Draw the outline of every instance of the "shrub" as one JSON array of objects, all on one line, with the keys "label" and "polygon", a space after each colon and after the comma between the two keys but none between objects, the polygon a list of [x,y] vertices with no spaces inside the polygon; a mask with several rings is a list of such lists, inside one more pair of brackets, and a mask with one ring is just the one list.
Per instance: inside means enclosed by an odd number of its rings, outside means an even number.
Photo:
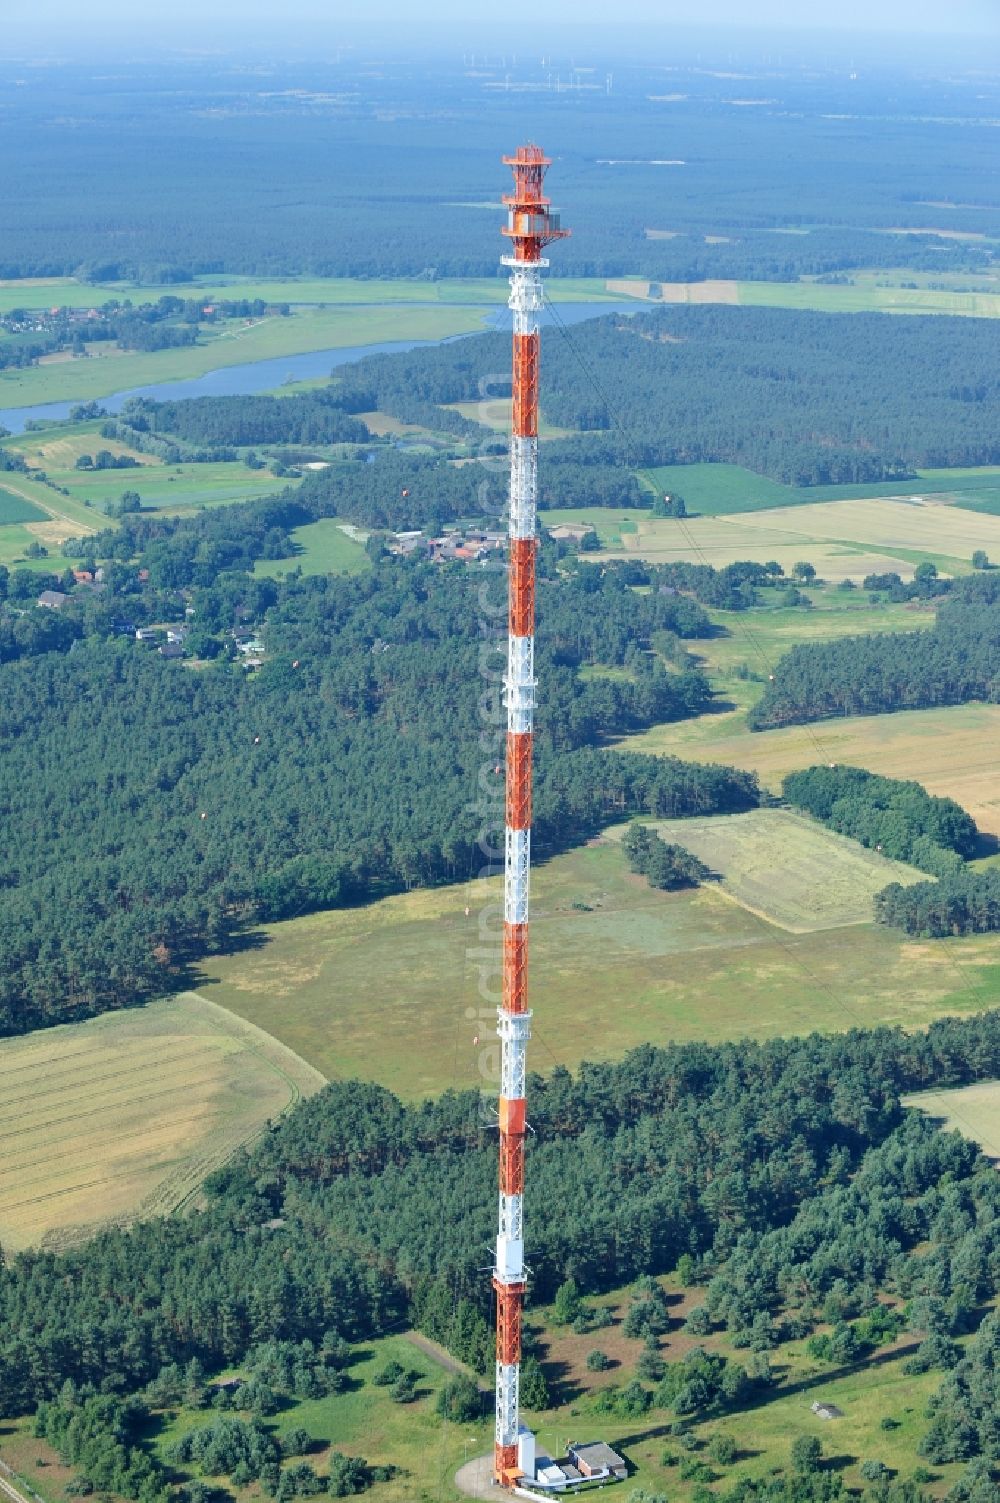
[{"label": "shrub", "polygon": [[736,1442],[732,1436],[723,1432],[717,1432],[711,1438],[708,1445],[709,1455],[717,1462],[722,1465],[731,1465],[736,1459],[738,1453]]},{"label": "shrub", "polygon": [[478,1387],[471,1379],[461,1373],[448,1380],[439,1392],[436,1404],[437,1412],[446,1419],[460,1423],[476,1421],[481,1415],[482,1403]]},{"label": "shrub", "polygon": [[372,1382],[377,1386],[390,1387],[405,1375],[405,1370],[398,1361],[392,1360],[387,1363],[377,1372],[372,1376]]}]

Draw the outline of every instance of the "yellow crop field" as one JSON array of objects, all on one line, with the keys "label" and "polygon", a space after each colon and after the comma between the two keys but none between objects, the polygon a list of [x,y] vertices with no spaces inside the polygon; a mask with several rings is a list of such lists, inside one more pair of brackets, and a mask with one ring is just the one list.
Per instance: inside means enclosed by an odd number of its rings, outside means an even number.
[{"label": "yellow crop field", "polygon": [[99,1224],[125,1223],[144,1215],[170,1213],[191,1199],[206,1176],[271,1120],[324,1085],[323,1077],[284,1046],[205,999],[190,993],[145,1007],[0,1042],[0,1134],[5,1148],[0,1169],[0,1245],[12,1251],[33,1245],[62,1246],[93,1232]]},{"label": "yellow crop field", "polygon": [[801,510],[776,509],[743,514],[739,519],[752,534],[756,528],[771,533],[777,528],[803,537],[878,547],[889,552],[897,548],[931,553],[940,552],[965,560],[978,548],[1000,553],[1000,517],[961,508],[931,497],[912,496],[898,499],[888,498],[820,502]]},{"label": "yellow crop field", "polygon": [[763,783],[776,792],[788,772],[826,760],[861,767],[885,776],[918,780],[932,795],[952,797],[975,818],[981,830],[1000,836],[1000,786],[996,771],[996,748],[1000,741],[1000,706],[977,703],[879,715],[850,717],[756,733],[746,730],[742,710],[654,728],[618,743],[623,749],[677,755],[695,760],[734,765],[757,772]]},{"label": "yellow crop field", "polygon": [[968,572],[973,552],[981,548],[993,557],[1000,557],[1000,517],[956,507],[929,497],[818,502],[806,507],[784,507],[720,516],[695,516],[682,521],[637,514],[634,531],[621,534],[621,547],[609,556],[639,556],[656,563],[695,562],[721,567],[734,561],[778,562],[787,573],[802,559],[813,564],[824,578],[836,582],[847,577],[859,582],[868,573],[898,572],[904,579],[912,576],[917,563],[932,558],[945,573]]}]

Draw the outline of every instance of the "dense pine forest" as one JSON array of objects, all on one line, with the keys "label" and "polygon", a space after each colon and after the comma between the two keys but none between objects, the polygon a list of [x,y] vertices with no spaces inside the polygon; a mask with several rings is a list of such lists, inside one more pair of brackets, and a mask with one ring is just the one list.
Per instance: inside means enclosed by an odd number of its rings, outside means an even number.
[{"label": "dense pine forest", "polygon": [[[752,307],[673,307],[636,315],[615,315],[561,330],[556,306],[547,340],[544,414],[552,423],[585,433],[546,444],[546,468],[557,462],[628,466],[717,461],[737,463],[786,483],[804,485],[893,479],[918,467],[996,463],[1000,451],[992,416],[999,392],[990,320],[811,313]],[[343,378],[341,389],[350,401],[413,421],[424,404],[475,400],[484,390],[499,395],[510,356],[504,336],[491,335],[359,362]]]},{"label": "dense pine forest", "polygon": [[[631,472],[646,466],[727,461],[797,486],[890,481],[924,467],[992,464],[1000,458],[992,415],[1000,392],[993,357],[993,329],[989,320],[808,313],[774,309],[679,306],[633,315],[611,315],[566,328],[556,318],[546,342],[545,417],[573,435],[546,442],[539,500],[543,508],[584,505],[639,506],[653,503]],[[489,333],[403,353],[368,357],[347,368],[328,388],[287,397],[205,398],[190,402],[131,401],[104,432],[169,459],[229,458],[254,445],[364,444],[369,433],[353,414],[374,410],[474,443],[478,457],[502,454],[502,439],[448,406],[509,392],[507,336]],[[496,503],[502,491],[502,464],[453,467],[440,458],[395,455],[401,478],[396,496],[408,491],[410,507],[391,506],[391,491],[355,464],[308,478],[315,490],[340,491],[340,510],[368,526],[420,525]]]},{"label": "dense pine forest", "polygon": [[[500,626],[482,615],[483,573],[391,561],[356,579],[313,577],[280,585],[205,570],[217,582],[195,590],[193,609],[207,651],[212,631],[265,609],[269,660],[252,676],[222,658],[197,673],[130,642],[108,640],[106,615],[80,625],[95,628],[68,653],[51,651],[0,666],[0,827],[7,858],[0,886],[0,1019],[13,1030],[125,1004],[170,985],[196,956],[230,943],[251,923],[372,897],[398,888],[466,877],[482,865],[477,842],[502,821],[501,687],[504,574],[492,581]],[[635,595],[621,571],[577,570],[541,580],[538,670],[548,686],[539,722],[535,831],[539,856],[564,848],[629,810],[665,815],[744,809],[757,801],[756,779],[734,770],[600,751],[602,736],[699,713],[710,699],[707,682],[699,672],[670,673],[641,648],[660,630],[687,636],[706,628],[701,607],[674,594]],[[148,550],[163,587],[181,585],[189,538],[182,532]],[[581,666],[625,667],[624,676],[580,677]]]},{"label": "dense pine forest", "polygon": [[997,698],[997,657],[1000,650],[1000,574],[990,571],[955,581],[930,630],[905,634],[861,636],[796,646],[780,660],[758,703],[748,712],[747,723],[753,731],[852,714],[871,714]]},{"label": "dense pine forest", "polygon": [[[561,1069],[530,1081],[533,1121],[527,1196],[533,1228],[533,1300],[549,1300],[569,1277],[587,1295],[682,1264],[706,1294],[688,1321],[692,1332],[724,1327],[741,1357],[717,1372],[688,1358],[640,1396],[643,1407],[695,1418],[744,1404],[771,1381],[768,1354],[826,1322],[833,1334],[815,1338],[833,1365],[879,1347],[904,1328],[913,1334],[915,1372],[941,1368],[944,1382],[921,1448],[933,1460],[993,1457],[984,1388],[995,1343],[994,1322],[986,1321],[959,1366],[953,1336],[976,1328],[999,1280],[994,1247],[1000,1231],[1000,1180],[974,1145],[901,1108],[901,1093],[1000,1074],[1000,1014],[938,1021],[923,1035],[885,1029],[795,1040],[638,1049],[617,1065],[583,1065],[576,1077]],[[473,1092],[408,1107],[378,1087],[344,1082],[328,1087],[210,1181],[208,1209],[191,1217],[111,1231],[67,1255],[27,1252],[0,1266],[0,1414],[16,1414],[93,1384],[111,1396],[183,1388],[186,1363],[210,1370],[247,1360],[260,1382],[334,1386],[348,1346],[413,1320],[485,1372],[491,1363],[487,1284],[477,1267],[495,1215],[495,1141]],[[439,1231],[432,1248],[425,1234],[429,1216]],[[47,1410],[44,1428],[66,1422]]]},{"label": "dense pine forest", "polygon": [[[957,199],[945,226],[990,236],[998,232],[991,119],[998,113],[991,79],[939,78],[937,58],[914,68],[901,59],[887,88],[885,57],[849,81],[847,66],[755,68],[746,88],[766,93],[765,107],[748,111],[733,101],[728,52],[714,44],[682,54],[671,36],[669,81],[654,60],[631,57],[615,74],[613,88],[554,89],[551,69],[523,56],[506,93],[504,68],[467,69],[456,51],[414,58],[394,50],[274,59],[275,81],[263,84],[256,68],[228,67],[231,33],[224,55],[146,62],[115,54],[113,67],[63,61],[33,70],[31,89],[18,89],[15,73],[0,81],[9,137],[8,207],[0,277],[82,274],[98,280],[138,277],[170,287],[194,273],[313,274],[379,276],[495,275],[500,195],[507,181],[499,143],[514,147],[527,128],[557,159],[550,183],[575,236],[559,249],[556,273],[686,280],[719,277],[787,279],[864,267],[908,267],[938,274],[990,266],[990,249],[978,242],[885,233],[887,227],[933,228],[941,219],[920,201]],[[619,32],[598,52],[602,78],[623,46]],[[956,161],[954,121],[961,121],[963,150]],[[156,163],[156,172],[136,172],[136,161]],[[941,90],[946,90],[948,119],[941,121]]]}]

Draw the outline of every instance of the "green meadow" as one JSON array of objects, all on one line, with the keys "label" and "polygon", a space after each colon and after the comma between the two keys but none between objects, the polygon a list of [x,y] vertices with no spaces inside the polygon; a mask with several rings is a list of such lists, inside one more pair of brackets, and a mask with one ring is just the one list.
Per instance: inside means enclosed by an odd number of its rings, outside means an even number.
[{"label": "green meadow", "polygon": [[253,500],[285,489],[296,482],[278,478],[266,471],[252,471],[239,461],[174,465],[144,464],[134,469],[95,471],[49,471],[50,479],[70,491],[71,497],[101,514],[118,501],[125,490],[134,490],[139,494],[143,508],[173,514],[198,508]]},{"label": "green meadow", "polygon": [[914,480],[855,485],[794,487],[763,477],[735,464],[667,465],[639,473],[640,482],[657,494],[678,491],[684,498],[689,512],[704,516],[717,516],[835,501],[936,495],[954,498],[956,504],[973,509],[992,510],[993,506],[980,506],[981,499],[1000,496],[1000,468],[962,469],[934,469],[919,471]]},{"label": "green meadow", "polygon": [[332,519],[323,519],[294,529],[291,535],[297,550],[290,558],[275,560],[258,560],[253,571],[257,577],[279,578],[298,569],[304,574],[346,573],[353,574],[362,572],[371,567],[371,562],[365,550],[363,541],[345,531],[343,525]]},{"label": "green meadow", "polygon": [[[533,1063],[540,1071],[590,1058],[617,1058],[639,1043],[764,1037],[890,1023],[919,1028],[944,1012],[967,1013],[990,1005],[1000,973],[1000,935],[922,945],[868,923],[826,928],[843,922],[843,883],[823,913],[821,893],[808,897],[810,932],[793,933],[714,883],[694,891],[659,893],[628,871],[618,840],[605,838],[539,865],[533,875],[532,982],[543,1001],[533,1025]],[[262,928],[259,948],[203,960],[197,985],[203,994],[271,1033],[329,1078],[372,1078],[407,1098],[481,1083],[495,1023],[494,985],[501,884],[475,879],[467,884],[401,894],[355,909],[318,913]],[[788,830],[776,819],[767,833],[776,918],[805,903],[802,871],[781,871]],[[808,860],[822,869],[824,842],[832,860],[839,854],[839,838],[810,829]]]}]

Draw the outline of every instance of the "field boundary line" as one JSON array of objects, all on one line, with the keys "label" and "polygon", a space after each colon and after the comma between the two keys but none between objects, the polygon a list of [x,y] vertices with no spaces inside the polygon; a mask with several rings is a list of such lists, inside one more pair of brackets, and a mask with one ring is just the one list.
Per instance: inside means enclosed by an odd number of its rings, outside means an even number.
[{"label": "field boundary line", "polygon": [[25,1483],[26,1492],[22,1493],[15,1484],[22,1481],[4,1461],[0,1460],[0,1488],[13,1503],[31,1503],[31,1500],[37,1500],[37,1503],[42,1503],[40,1495],[36,1493]]},{"label": "field boundary line", "polygon": [[[86,533],[96,535],[99,529],[61,512],[53,505],[47,501],[18,489],[16,485],[5,477],[4,482],[4,488],[19,496],[23,499],[37,505],[49,513],[50,519],[68,524],[74,527],[83,528]],[[35,482],[41,486],[43,482]]]},{"label": "field boundary line", "polygon": [[[320,1071],[272,1035],[207,998],[195,989],[180,993],[180,999],[192,999],[214,1016],[220,1027],[241,1040],[248,1051],[285,1082],[289,1090],[289,1097],[278,1116],[284,1118],[303,1098],[303,1084],[267,1053],[273,1051],[293,1062],[317,1092],[330,1083]],[[172,1214],[184,1210],[201,1192],[205,1177],[227,1164],[236,1154],[260,1137],[266,1129],[266,1124],[257,1127],[234,1142],[224,1144],[218,1155],[209,1155],[194,1185],[175,1202],[171,1209]]]}]

